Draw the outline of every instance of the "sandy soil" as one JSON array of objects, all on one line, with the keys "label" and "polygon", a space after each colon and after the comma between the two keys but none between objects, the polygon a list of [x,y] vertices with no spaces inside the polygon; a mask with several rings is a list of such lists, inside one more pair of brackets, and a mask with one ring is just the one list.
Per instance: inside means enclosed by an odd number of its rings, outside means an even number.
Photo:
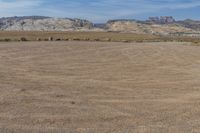
[{"label": "sandy soil", "polygon": [[179,133],[200,132],[200,47],[181,43],[118,43],[84,42],[15,42],[11,43],[0,43],[0,132],[17,132],[21,133],[32,132],[39,133],[37,132],[82,133],[163,133]]}]

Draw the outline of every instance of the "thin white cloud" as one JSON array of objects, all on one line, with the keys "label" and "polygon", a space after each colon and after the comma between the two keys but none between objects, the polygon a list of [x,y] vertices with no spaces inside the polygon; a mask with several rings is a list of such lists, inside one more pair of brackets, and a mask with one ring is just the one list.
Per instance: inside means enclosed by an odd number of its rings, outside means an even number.
[{"label": "thin white cloud", "polygon": [[162,11],[175,10],[179,10],[193,8],[200,6],[200,0],[0,0],[0,16],[12,16],[35,15],[43,15],[47,16],[66,17],[77,17],[89,19],[95,21],[100,21],[104,20],[108,18],[124,18],[130,16],[135,17],[133,16],[143,15],[146,13],[156,13]]}]

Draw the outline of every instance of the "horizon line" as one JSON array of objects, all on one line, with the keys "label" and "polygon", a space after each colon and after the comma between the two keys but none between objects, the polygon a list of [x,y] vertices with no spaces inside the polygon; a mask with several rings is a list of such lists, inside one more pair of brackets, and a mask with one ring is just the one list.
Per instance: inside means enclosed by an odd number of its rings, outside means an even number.
[{"label": "horizon line", "polygon": [[160,20],[160,17],[172,17],[176,20],[174,21],[182,21],[187,20],[200,21],[200,19],[184,18],[186,19],[176,19],[175,17],[171,16],[164,15],[162,16],[163,15],[157,16],[149,16],[149,17],[145,19],[129,18],[120,18],[108,19],[103,22],[95,22],[91,20],[85,18],[77,17],[59,17],[53,16],[33,15],[17,15],[12,16],[0,16],[0,19],[5,18],[9,18],[20,17],[18,18],[23,17],[43,17],[50,18],[65,19],[75,19],[86,20],[91,22],[95,24],[102,23],[106,23],[110,21],[121,20],[128,20],[143,21],[148,21],[150,17],[158,17]]}]

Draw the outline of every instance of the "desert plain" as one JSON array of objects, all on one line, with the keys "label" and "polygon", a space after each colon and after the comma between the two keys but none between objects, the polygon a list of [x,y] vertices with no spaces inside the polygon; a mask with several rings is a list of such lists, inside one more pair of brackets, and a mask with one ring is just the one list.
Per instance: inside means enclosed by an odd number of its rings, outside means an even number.
[{"label": "desert plain", "polygon": [[41,133],[45,132],[74,133],[155,133],[196,133],[200,132],[200,47],[187,42],[145,42],[141,43],[105,42],[67,41],[42,41],[38,42],[0,42],[0,132],[13,133]]}]

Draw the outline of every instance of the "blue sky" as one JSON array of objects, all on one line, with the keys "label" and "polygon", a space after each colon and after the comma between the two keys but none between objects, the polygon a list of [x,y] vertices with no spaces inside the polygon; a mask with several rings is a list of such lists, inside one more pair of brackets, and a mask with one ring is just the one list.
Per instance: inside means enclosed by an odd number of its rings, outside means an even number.
[{"label": "blue sky", "polygon": [[146,19],[150,16],[154,16],[169,15],[173,16],[177,19],[184,19],[188,18],[195,19],[200,19],[200,14],[199,16],[200,8],[200,0],[0,0],[0,17],[15,16],[38,15],[46,16],[59,17],[80,18],[87,19],[94,22],[104,22],[110,19],[117,19],[121,18],[126,19]]}]

